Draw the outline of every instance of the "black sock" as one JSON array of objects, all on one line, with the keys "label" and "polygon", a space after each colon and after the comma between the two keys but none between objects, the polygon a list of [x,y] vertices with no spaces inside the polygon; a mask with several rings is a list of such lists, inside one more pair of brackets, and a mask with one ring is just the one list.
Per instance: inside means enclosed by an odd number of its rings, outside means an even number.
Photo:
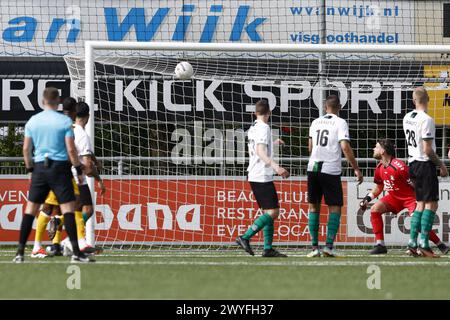
[{"label": "black sock", "polygon": [[25,246],[32,229],[33,222],[35,217],[33,215],[29,214],[25,214],[23,217],[20,230],[19,243],[17,254],[24,255]]},{"label": "black sock", "polygon": [[77,234],[75,218],[73,211],[69,213],[65,213],[64,216],[64,225],[73,249],[73,254],[79,256],[80,252],[78,244]]}]

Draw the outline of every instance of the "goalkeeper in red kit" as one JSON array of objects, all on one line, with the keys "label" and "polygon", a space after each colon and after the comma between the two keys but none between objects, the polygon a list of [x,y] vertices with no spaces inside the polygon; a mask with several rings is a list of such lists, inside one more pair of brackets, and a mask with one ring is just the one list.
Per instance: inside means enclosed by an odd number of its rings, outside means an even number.
[{"label": "goalkeeper in red kit", "polygon": [[[416,207],[416,199],[414,189],[409,176],[408,166],[402,161],[395,157],[395,146],[391,140],[387,139],[383,139],[378,141],[374,149],[373,157],[380,161],[375,170],[374,180],[375,184],[374,188],[368,193],[360,204],[362,209],[366,210],[369,203],[376,198],[385,190],[389,193],[375,203],[371,209],[371,222],[376,241],[376,246],[369,252],[372,254],[387,254],[387,249],[384,242],[384,235],[382,214],[389,212],[396,214],[407,208],[411,217]],[[434,231],[430,231],[430,240],[435,243],[441,252],[445,254],[449,251],[449,247],[441,241]],[[407,253],[416,257],[418,252],[409,248]]]}]

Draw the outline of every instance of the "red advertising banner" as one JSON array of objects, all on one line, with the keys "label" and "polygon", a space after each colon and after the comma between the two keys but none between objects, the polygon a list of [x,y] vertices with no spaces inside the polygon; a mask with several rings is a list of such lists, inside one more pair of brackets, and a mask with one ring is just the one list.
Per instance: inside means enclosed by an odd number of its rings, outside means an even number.
[{"label": "red advertising banner", "polygon": [[[242,235],[257,217],[262,214],[247,181],[219,180],[194,180],[144,179],[134,180],[105,180],[108,191],[104,197],[97,196],[96,215],[96,238],[98,242],[133,243],[162,243],[167,244],[176,243],[209,244],[232,243],[238,235]],[[288,180],[276,182],[280,204],[280,217],[275,223],[275,231],[274,242],[293,243],[309,243],[307,190],[306,181],[296,181]],[[28,179],[0,179],[0,243],[16,242],[27,197]],[[337,241],[342,242],[349,242],[346,236],[346,206],[342,211],[341,227]],[[321,214],[320,240],[325,239],[327,214]],[[345,199],[348,186],[343,182]],[[257,236],[256,241],[262,241],[262,233]]]}]

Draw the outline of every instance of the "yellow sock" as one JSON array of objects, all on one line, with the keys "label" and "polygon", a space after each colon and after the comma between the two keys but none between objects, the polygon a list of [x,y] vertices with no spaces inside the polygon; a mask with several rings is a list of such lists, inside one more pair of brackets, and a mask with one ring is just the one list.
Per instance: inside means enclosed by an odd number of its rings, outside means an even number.
[{"label": "yellow sock", "polygon": [[60,244],[62,240],[62,227],[64,224],[64,215],[60,215],[59,218],[61,222],[60,221],[60,226],[57,231],[56,230],[55,236],[52,242],[54,244]]},{"label": "yellow sock", "polygon": [[42,238],[45,231],[48,223],[50,219],[50,217],[42,211],[41,211],[38,217],[37,222],[36,228],[35,241],[40,243],[41,241],[42,243]]},{"label": "yellow sock", "polygon": [[85,236],[85,224],[82,213],[81,211],[75,211],[75,217],[77,232],[77,238],[80,239],[84,238]]}]

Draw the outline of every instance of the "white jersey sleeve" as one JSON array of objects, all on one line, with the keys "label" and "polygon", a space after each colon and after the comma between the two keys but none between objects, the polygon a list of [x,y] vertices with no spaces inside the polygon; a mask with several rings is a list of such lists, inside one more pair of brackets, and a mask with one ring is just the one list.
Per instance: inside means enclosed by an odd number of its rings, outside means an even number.
[{"label": "white jersey sleeve", "polygon": [[422,123],[421,130],[421,138],[425,140],[426,139],[434,139],[435,137],[435,125],[434,121],[431,117],[427,117]]},{"label": "white jersey sleeve", "polygon": [[346,140],[350,141],[350,138],[348,125],[346,121],[339,121],[338,126],[338,141]]}]

